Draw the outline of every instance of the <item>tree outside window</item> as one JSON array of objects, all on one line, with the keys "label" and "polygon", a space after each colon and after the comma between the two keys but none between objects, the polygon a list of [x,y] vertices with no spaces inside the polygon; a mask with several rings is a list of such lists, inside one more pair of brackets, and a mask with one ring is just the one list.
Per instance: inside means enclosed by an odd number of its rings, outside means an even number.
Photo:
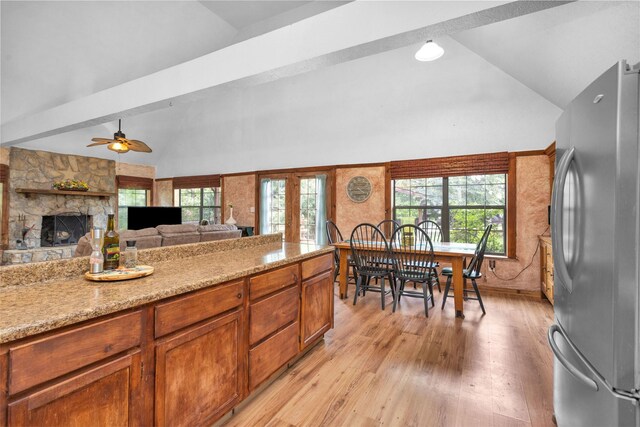
[{"label": "tree outside window", "polygon": [[393,181],[394,195],[394,218],[404,224],[415,224],[428,219],[437,223],[442,227],[444,241],[464,243],[478,243],[487,224],[494,224],[487,245],[487,253],[506,254],[506,235],[505,231],[507,182],[505,174],[469,175],[468,176],[407,179]]},{"label": "tree outside window", "polygon": [[207,187],[203,188],[192,188],[178,189],[174,190],[174,205],[182,208],[182,222],[185,223],[199,224],[204,220],[211,224],[220,224],[222,216],[221,201],[221,191],[220,187]]}]

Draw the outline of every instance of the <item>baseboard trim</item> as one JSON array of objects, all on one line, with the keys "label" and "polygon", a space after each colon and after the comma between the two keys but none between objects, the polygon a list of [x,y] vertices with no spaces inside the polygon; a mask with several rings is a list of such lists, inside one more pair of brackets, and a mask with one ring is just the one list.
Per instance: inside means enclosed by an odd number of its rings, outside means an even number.
[{"label": "baseboard trim", "polygon": [[496,287],[488,286],[484,286],[479,284],[479,288],[482,293],[501,295],[511,295],[523,297],[531,299],[539,300],[543,300],[543,295],[541,291],[537,290],[527,290],[507,288]]}]

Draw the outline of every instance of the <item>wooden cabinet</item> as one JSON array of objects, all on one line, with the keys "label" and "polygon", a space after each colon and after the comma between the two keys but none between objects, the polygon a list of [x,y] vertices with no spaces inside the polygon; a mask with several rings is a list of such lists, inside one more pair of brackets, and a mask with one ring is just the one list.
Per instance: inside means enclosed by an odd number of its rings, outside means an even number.
[{"label": "wooden cabinet", "polygon": [[204,425],[212,423],[239,402],[242,397],[243,382],[242,377],[242,319],[240,310],[211,320],[200,326],[188,329],[157,344],[156,349],[155,422],[156,426],[181,426]]},{"label": "wooden cabinet", "polygon": [[300,350],[304,349],[319,339],[327,331],[333,327],[333,270],[334,266],[332,253],[320,256],[301,262],[302,279],[301,290],[300,342]]},{"label": "wooden cabinet", "polygon": [[10,403],[8,407],[8,426],[118,426],[141,425],[142,412],[139,408],[139,392],[141,380],[141,358],[140,351],[117,358],[30,393],[23,397]]},{"label": "wooden cabinet", "polygon": [[142,311],[131,313],[92,323],[20,345],[9,347],[9,393],[13,395],[29,388],[73,371],[128,349],[139,345],[141,341],[142,327]]},{"label": "wooden cabinet", "polygon": [[237,281],[228,284],[222,285],[175,299],[169,302],[158,304],[155,308],[155,338],[159,337],[194,324],[199,321],[207,319],[239,306],[243,304],[244,286],[244,281]]},{"label": "wooden cabinet", "polygon": [[249,354],[249,391],[253,390],[257,387],[290,360],[298,354],[298,324],[296,321],[284,329],[272,335],[264,341],[250,349]]},{"label": "wooden cabinet", "polygon": [[188,426],[210,425],[241,402],[247,395],[321,337],[333,325],[333,254],[326,254],[208,288],[177,296],[59,330],[0,345],[0,425],[129,426],[133,425]]},{"label": "wooden cabinet", "polygon": [[301,295],[300,348],[303,349],[314,342],[332,327],[333,313],[333,275],[331,269],[315,277],[302,282]]},{"label": "wooden cabinet", "polygon": [[298,280],[299,264],[276,269],[253,277],[249,281],[250,304],[249,309],[249,372],[248,383],[250,392],[257,387],[290,360],[297,355],[299,348],[298,320],[299,316],[300,291]]},{"label": "wooden cabinet", "polygon": [[541,287],[541,291],[553,305],[554,283],[554,270],[553,263],[552,246],[550,237],[544,236],[539,236],[540,246],[540,265]]}]

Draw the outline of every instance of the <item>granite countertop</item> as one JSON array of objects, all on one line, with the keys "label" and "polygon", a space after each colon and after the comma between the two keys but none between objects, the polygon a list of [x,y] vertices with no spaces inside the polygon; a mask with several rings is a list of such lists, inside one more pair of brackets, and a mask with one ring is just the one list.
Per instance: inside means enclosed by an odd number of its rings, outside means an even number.
[{"label": "granite countertop", "polygon": [[[163,257],[171,259],[150,263],[156,270],[151,276],[126,281],[112,282],[92,282],[85,279],[81,273],[66,278],[0,287],[0,343],[11,341],[122,310],[136,307],[165,298],[254,274],[269,269],[333,251],[333,247],[302,244],[282,243],[273,239],[261,239],[258,235],[253,241],[253,246],[247,238],[230,240],[229,247],[217,242],[175,246],[173,252],[182,250],[187,256]],[[218,248],[215,252],[193,255],[202,252],[202,248]],[[84,271],[88,270],[88,259],[76,258],[86,264]],[[35,269],[42,266],[33,265]],[[153,255],[146,258],[153,259]]]}]

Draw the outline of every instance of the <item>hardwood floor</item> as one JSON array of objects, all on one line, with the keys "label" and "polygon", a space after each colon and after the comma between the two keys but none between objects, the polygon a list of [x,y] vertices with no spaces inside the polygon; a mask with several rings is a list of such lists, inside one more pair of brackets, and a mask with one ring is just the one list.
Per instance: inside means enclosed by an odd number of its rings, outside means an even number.
[{"label": "hardwood floor", "polygon": [[489,295],[484,296],[487,315],[483,316],[477,301],[465,302],[465,321],[455,319],[452,300],[442,312],[438,306],[442,296],[435,290],[436,307],[429,312],[430,318],[424,318],[423,302],[418,299],[404,298],[395,314],[391,312],[391,297],[386,311],[381,311],[379,294],[369,293],[353,307],[352,300],[335,299],[335,329],[327,333],[324,340],[264,390],[222,423],[228,426],[544,426],[552,426],[552,355],[546,340],[546,332],[554,317],[550,303],[513,296]]}]

